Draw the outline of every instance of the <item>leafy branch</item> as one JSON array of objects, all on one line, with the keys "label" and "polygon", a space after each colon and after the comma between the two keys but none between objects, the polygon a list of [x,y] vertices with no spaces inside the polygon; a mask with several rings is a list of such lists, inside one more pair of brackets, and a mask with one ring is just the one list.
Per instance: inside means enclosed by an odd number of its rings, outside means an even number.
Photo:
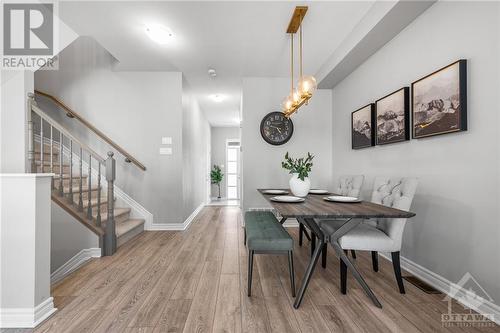
[{"label": "leafy branch", "polygon": [[304,178],[308,177],[309,174],[313,165],[312,160],[315,157],[308,152],[306,158],[299,158],[295,159],[290,157],[288,151],[285,155],[285,159],[282,163],[282,168],[289,170],[289,174],[298,174],[298,178],[304,181]]}]

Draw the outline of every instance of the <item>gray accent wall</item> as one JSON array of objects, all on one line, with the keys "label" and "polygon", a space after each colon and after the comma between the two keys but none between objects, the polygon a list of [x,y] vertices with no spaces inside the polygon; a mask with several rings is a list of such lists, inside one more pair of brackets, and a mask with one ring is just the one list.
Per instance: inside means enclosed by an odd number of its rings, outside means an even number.
[{"label": "gray accent wall", "polygon": [[[419,177],[419,184],[412,208],[416,215],[407,225],[404,236],[402,256],[453,282],[457,282],[468,271],[499,305],[500,301],[500,259],[499,171],[500,144],[498,131],[499,119],[498,95],[500,83],[499,58],[500,4],[496,2],[437,2],[394,38],[349,75],[333,89],[333,162],[332,175],[334,180],[345,174],[364,174],[366,178],[362,193],[365,199],[369,199],[374,177],[378,175]],[[461,58],[468,59],[468,131],[359,150],[351,150],[350,116],[351,112],[444,66]]]},{"label": "gray accent wall", "polygon": [[[226,195],[226,143],[228,139],[240,139],[240,127],[212,127],[211,130],[212,135],[211,138],[211,166],[216,165],[220,166],[224,175],[223,180],[221,183],[221,197],[225,199]],[[216,185],[211,185],[211,198],[217,198],[218,194],[218,189]]]},{"label": "gray accent wall", "polygon": [[282,169],[281,163],[287,150],[293,157],[304,156],[309,152],[315,155],[313,168],[310,176],[312,187],[329,188],[331,180],[332,160],[332,121],[331,117],[332,101],[332,90],[317,90],[307,106],[303,106],[298,113],[292,116],[294,124],[294,132],[292,138],[286,144],[279,146],[272,146],[263,140],[260,133],[260,122],[267,113],[280,110],[281,100],[289,94],[290,78],[243,78],[241,145],[242,144],[243,209],[271,207],[255,189],[262,188],[288,188],[288,182],[291,177],[286,170]]}]

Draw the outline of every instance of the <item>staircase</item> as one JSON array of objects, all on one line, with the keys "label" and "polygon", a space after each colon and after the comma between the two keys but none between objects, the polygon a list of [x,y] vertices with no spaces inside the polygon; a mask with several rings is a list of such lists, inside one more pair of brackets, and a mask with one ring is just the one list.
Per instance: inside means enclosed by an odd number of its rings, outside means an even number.
[{"label": "staircase", "polygon": [[103,255],[112,255],[117,248],[144,231],[145,219],[131,218],[131,207],[115,207],[116,201],[114,190],[115,175],[116,171],[114,153],[108,151],[107,158],[102,157],[75,137],[37,106],[34,96],[30,95],[28,102],[32,112],[28,124],[29,143],[28,154],[32,172],[39,173],[54,173],[52,184],[52,200],[62,208],[99,237]]}]

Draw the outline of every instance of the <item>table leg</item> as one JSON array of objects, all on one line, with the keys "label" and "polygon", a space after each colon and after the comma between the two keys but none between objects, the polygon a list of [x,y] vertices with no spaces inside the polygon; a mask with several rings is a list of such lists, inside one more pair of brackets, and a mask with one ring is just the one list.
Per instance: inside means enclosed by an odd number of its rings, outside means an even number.
[{"label": "table leg", "polygon": [[377,307],[382,308],[381,304],[376,297],[373,292],[362,277],[359,272],[346,254],[342,248],[339,243],[339,239],[348,232],[357,226],[361,221],[360,219],[351,219],[345,223],[330,236],[330,241],[336,252],[339,257],[345,264],[352,273],[355,278],[361,286],[367,295]]},{"label": "table leg", "polygon": [[304,224],[309,227],[311,231],[311,235],[315,235],[318,239],[318,244],[317,244],[311,257],[302,280],[300,288],[296,297],[293,305],[295,309],[299,308],[303,298],[305,292],[309,283],[322,250],[325,239],[323,234],[319,227],[313,219],[306,218],[304,219],[300,219],[299,222]]}]

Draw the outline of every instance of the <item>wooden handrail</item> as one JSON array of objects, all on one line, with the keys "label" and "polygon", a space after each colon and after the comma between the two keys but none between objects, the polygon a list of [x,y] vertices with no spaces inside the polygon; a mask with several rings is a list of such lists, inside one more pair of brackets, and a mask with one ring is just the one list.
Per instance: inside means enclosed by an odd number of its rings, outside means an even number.
[{"label": "wooden handrail", "polygon": [[146,170],[146,167],[131,155],[128,153],[120,146],[108,137],[102,132],[87,121],[57,98],[47,93],[35,89],[35,93],[39,95],[47,98],[54,102],[55,104],[64,109],[69,117],[77,119],[79,121],[86,127],[115,149],[121,154],[125,157],[125,162],[131,162],[144,171]]}]

